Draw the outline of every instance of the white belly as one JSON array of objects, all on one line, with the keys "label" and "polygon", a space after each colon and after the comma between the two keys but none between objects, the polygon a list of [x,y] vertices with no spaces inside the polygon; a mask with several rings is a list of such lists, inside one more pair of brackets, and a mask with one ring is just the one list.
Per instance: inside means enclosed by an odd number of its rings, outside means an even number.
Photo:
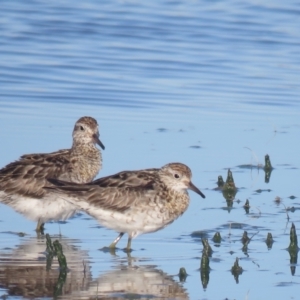
[{"label": "white belly", "polygon": [[118,212],[106,209],[101,209],[100,207],[90,206],[87,202],[81,201],[77,202],[78,207],[96,219],[101,225],[114,230],[118,232],[122,232],[126,233],[130,235],[134,238],[141,234],[154,232],[164,228],[166,226],[173,222],[178,216],[170,216],[167,210],[163,210],[163,208],[159,206],[151,209],[141,209],[136,207],[132,207],[131,209],[124,212]]},{"label": "white belly", "polygon": [[74,205],[62,199],[58,199],[50,196],[46,196],[42,199],[38,199],[16,195],[7,195],[3,192],[0,192],[0,202],[7,205],[11,207],[17,212],[23,215],[27,218],[33,221],[45,223],[50,221],[54,221],[65,220],[69,218],[75,214],[77,209]]}]

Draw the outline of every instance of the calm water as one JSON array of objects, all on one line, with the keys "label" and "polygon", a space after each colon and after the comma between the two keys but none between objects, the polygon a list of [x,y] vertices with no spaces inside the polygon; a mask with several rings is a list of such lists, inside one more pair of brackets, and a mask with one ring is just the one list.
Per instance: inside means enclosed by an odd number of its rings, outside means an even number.
[{"label": "calm water", "polygon": [[[48,152],[70,146],[74,122],[83,115],[94,116],[100,124],[101,139],[107,148],[103,152],[104,167],[99,176],[105,176],[122,170],[158,167],[176,160],[190,166],[193,172],[193,182],[207,195],[205,200],[190,191],[191,205],[184,215],[164,230],[139,237],[133,241],[133,251],[129,257],[120,249],[115,255],[98,250],[116,238],[116,233],[100,227],[96,220],[82,213],[62,224],[52,223],[46,225],[46,232],[62,243],[69,269],[61,298],[78,299],[98,298],[115,299],[226,299],[297,299],[300,281],[298,263],[291,265],[289,252],[285,250],[289,244],[289,234],[292,221],[300,231],[299,206],[299,191],[300,75],[300,6],[295,0],[283,5],[281,1],[227,1],[152,1],[148,3],[133,1],[50,1],[2,1],[0,15],[0,123],[1,129],[0,168],[25,153]],[[0,203],[0,295],[7,295],[7,299],[51,297],[59,276],[58,264],[55,258],[50,270],[46,271],[45,237],[36,237],[34,223]],[[228,208],[221,192],[214,190],[218,176],[226,178],[228,167],[232,172],[238,189],[232,208]],[[214,251],[210,260],[209,282],[204,289],[199,270],[202,248],[201,237],[207,237]],[[265,172],[255,166],[263,163],[267,153],[274,167],[269,183],[265,183]],[[244,271],[237,282],[230,271],[237,256]],[[247,251],[243,251],[241,239],[245,229],[252,238]],[[222,234],[222,241],[218,248],[211,240],[216,230]],[[276,240],[270,250],[264,242],[269,231]],[[181,283],[177,275],[181,266],[190,275]],[[246,215],[243,205],[248,198],[250,202],[250,212]],[[287,216],[285,209],[293,206],[296,210]],[[125,247],[127,237],[123,237],[119,246]],[[251,164],[254,168],[240,167]]]}]

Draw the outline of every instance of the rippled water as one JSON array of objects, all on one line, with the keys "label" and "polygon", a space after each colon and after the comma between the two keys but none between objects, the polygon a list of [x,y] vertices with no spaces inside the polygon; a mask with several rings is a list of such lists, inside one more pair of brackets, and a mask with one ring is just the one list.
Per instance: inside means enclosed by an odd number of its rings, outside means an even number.
[{"label": "rippled water", "polygon": [[[70,146],[73,124],[82,115],[94,116],[100,124],[101,139],[107,148],[103,152],[104,167],[99,176],[105,176],[122,170],[158,167],[173,161],[180,161],[190,166],[193,172],[193,182],[207,195],[205,200],[190,192],[191,205],[184,215],[164,230],[134,239],[131,257],[120,250],[114,255],[98,250],[116,238],[116,233],[100,227],[96,221],[83,213],[63,224],[51,223],[46,225],[46,232],[62,243],[69,269],[61,298],[80,299],[102,297],[109,299],[139,298],[178,299],[296,299],[300,282],[297,262],[291,265],[288,248],[291,223],[299,230],[299,172],[300,58],[299,4],[294,0],[284,4],[280,1],[184,1],[154,1],[142,3],[134,1],[50,1],[2,1],[0,13],[0,121],[1,129],[0,167],[4,166],[24,153],[47,152]],[[0,203],[0,295],[8,295],[8,299],[44,297],[52,298],[59,276],[57,260],[47,272],[45,237],[36,237],[33,223]],[[226,178],[228,167],[232,171],[238,192],[230,209],[220,191],[214,190],[218,176]],[[205,288],[199,269],[202,252],[201,237],[207,237],[214,251],[210,260],[209,282]],[[267,153],[274,167],[269,183],[265,183],[265,172],[257,165],[262,164]],[[237,256],[244,271],[237,282],[230,271]],[[240,240],[245,230],[253,237],[246,252]],[[180,267],[184,267],[189,275],[185,282],[180,282],[178,275]],[[211,239],[217,230],[222,234],[222,243],[215,246]],[[275,241],[271,249],[264,243],[268,232],[272,233]],[[247,198],[251,202],[249,214],[242,208]],[[295,211],[289,211],[289,221],[285,209],[293,206]],[[122,238],[119,246],[124,248],[126,238]]]}]

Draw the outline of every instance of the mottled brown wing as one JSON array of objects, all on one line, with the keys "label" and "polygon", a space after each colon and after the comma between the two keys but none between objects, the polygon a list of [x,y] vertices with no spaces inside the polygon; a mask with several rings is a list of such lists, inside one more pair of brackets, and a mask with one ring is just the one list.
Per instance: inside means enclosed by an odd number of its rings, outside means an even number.
[{"label": "mottled brown wing", "polygon": [[42,197],[46,191],[43,187],[48,184],[47,177],[58,178],[71,171],[69,161],[69,150],[61,150],[56,152],[45,154],[33,154],[23,155],[19,160],[9,164],[0,170],[0,189],[8,193],[16,193],[32,197]]},{"label": "mottled brown wing", "polygon": [[97,186],[105,188],[106,187],[143,187],[148,185],[152,181],[153,175],[157,173],[159,169],[152,168],[154,169],[148,169],[137,171],[123,171],[116,174],[100,178],[89,183],[83,184],[72,183],[67,181],[61,180],[54,178],[48,178],[49,182],[56,186]]},{"label": "mottled brown wing", "polygon": [[128,209],[135,203],[141,201],[147,201],[147,195],[153,195],[155,191],[154,185],[159,183],[158,173],[157,175],[159,169],[145,169],[147,170],[133,171],[124,171],[111,176],[104,177],[87,184],[80,184],[72,183],[56,179],[50,178],[47,180],[54,186],[45,187],[45,189],[54,190],[75,202],[83,200],[94,206],[117,211],[123,211]]},{"label": "mottled brown wing", "polygon": [[77,184],[75,185],[65,186],[47,187],[46,189],[54,191],[60,193],[63,197],[71,199],[69,200],[75,203],[83,200],[93,207],[105,209],[109,209],[115,211],[124,211],[128,209],[137,203],[141,201],[146,202],[151,200],[149,199],[154,199],[155,195],[157,192],[154,186],[154,181],[149,181],[148,184],[142,187],[105,187],[105,188],[97,186]]},{"label": "mottled brown wing", "polygon": [[92,185],[96,185],[100,187],[142,187],[149,184],[148,183],[152,180],[152,175],[157,173],[159,169],[153,168],[152,169],[148,169],[136,171],[123,171],[111,176],[103,177],[94,181],[88,184]]},{"label": "mottled brown wing", "polygon": [[89,204],[93,206],[120,212],[129,209],[137,204],[141,202],[148,202],[153,200],[157,192],[154,187],[154,182],[148,182],[147,186],[141,187],[129,187],[119,188],[111,187],[105,188],[97,187],[93,189],[86,192],[86,199]]},{"label": "mottled brown wing", "polygon": [[58,156],[68,156],[70,152],[70,149],[62,149],[57,151],[49,153],[42,153],[26,154],[22,155],[19,160],[23,160],[23,159],[29,162],[35,163],[44,159],[45,159],[46,155],[50,160],[55,158]]}]

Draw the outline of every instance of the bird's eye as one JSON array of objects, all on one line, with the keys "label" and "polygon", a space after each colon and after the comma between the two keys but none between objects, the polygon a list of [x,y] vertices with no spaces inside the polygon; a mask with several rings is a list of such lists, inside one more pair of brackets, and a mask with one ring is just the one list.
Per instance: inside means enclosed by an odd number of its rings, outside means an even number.
[{"label": "bird's eye", "polygon": [[180,174],[175,173],[174,176],[177,180],[180,176],[178,175]]},{"label": "bird's eye", "polygon": [[83,126],[82,126],[80,126],[80,130],[82,130],[83,132],[84,128]]}]

